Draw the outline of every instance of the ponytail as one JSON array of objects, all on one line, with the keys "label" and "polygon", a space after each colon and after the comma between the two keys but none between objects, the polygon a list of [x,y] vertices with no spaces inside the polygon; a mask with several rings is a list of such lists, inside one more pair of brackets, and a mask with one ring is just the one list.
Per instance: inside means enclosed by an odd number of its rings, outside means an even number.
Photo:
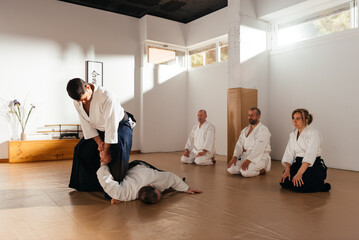
[{"label": "ponytail", "polygon": [[295,109],[292,113],[292,118],[293,120],[294,116],[295,113],[299,113],[301,115],[303,122],[304,120],[305,125],[310,125],[313,121],[313,115],[309,113],[307,109],[301,108],[297,109]]}]

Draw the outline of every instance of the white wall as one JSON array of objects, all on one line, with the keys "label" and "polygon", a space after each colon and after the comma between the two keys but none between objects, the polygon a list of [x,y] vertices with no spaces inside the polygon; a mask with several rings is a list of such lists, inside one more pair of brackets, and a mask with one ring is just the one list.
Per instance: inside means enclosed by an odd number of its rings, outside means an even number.
[{"label": "white wall", "polygon": [[[37,106],[34,113],[29,122],[28,131],[47,124],[64,123],[78,123],[79,121],[71,100],[67,95],[65,88],[68,80],[74,77],[84,78],[85,60],[95,60],[104,62],[104,86],[120,95],[124,108],[135,115],[139,115],[138,87],[139,79],[139,29],[138,19],[57,1],[35,0],[26,1],[16,0],[2,0],[0,10],[0,63],[2,76],[0,80],[1,85],[0,92],[1,98],[8,100],[16,98],[21,101],[27,97],[28,103],[33,103]],[[10,138],[10,130],[3,118],[0,125],[0,158],[8,158],[7,142]],[[139,131],[135,130],[134,134],[133,149],[139,149]]]},{"label": "white wall", "polygon": [[[227,100],[228,78],[228,63],[226,62],[219,63],[200,67],[196,69],[189,70],[188,75],[188,84],[187,88],[188,96],[187,113],[188,111],[187,129],[186,134],[188,135],[193,127],[197,122],[197,112],[201,109],[206,109],[208,117],[207,120],[208,121],[215,125],[216,133],[215,145],[217,154],[226,155],[227,153]],[[182,148],[184,148],[185,141],[182,144]]]},{"label": "white wall", "polygon": [[149,15],[142,17],[146,19],[146,25],[147,29],[146,33],[147,37],[146,39],[149,40],[161,42],[175,45],[184,46],[186,45],[185,38],[185,24],[170,20]]},{"label": "white wall", "polygon": [[265,0],[255,0],[256,4],[257,16],[259,18],[263,17],[263,16],[271,14],[275,12],[283,9],[297,4],[302,2],[309,1],[307,0],[289,0],[291,1],[285,0],[269,0],[271,1]]},{"label": "white wall", "polygon": [[359,143],[356,136],[359,131],[358,119],[359,99],[358,91],[359,87],[359,69],[356,64],[359,53],[359,30],[352,30],[352,34],[342,33],[337,34],[338,38],[328,41],[323,41],[314,45],[301,47],[271,55],[270,60],[269,106],[270,110],[269,119],[272,136],[272,158],[281,159],[287,142],[289,133],[293,128],[291,121],[291,113],[295,108],[304,107],[314,114],[314,125],[320,132],[324,138],[323,158],[329,167],[359,171],[359,163],[356,151]]},{"label": "white wall", "polygon": [[[186,139],[187,121],[187,69],[173,66],[152,66],[146,63],[147,58],[143,50],[144,55],[141,70],[141,92],[142,96],[141,107],[141,132],[140,136],[141,144],[141,152],[162,152],[182,150]],[[154,41],[177,46],[185,46],[185,24],[172,21],[151,16],[146,16],[140,19],[140,32],[142,46],[145,40]]]},{"label": "white wall", "polygon": [[202,17],[198,19],[186,24],[186,46],[190,46],[211,39],[227,34],[228,34],[229,21],[228,16],[228,7],[226,7],[210,14]]},{"label": "white wall", "polygon": [[143,127],[141,137],[141,152],[165,152],[182,150],[186,140],[187,120],[187,101],[186,97],[187,83],[187,73],[186,69],[174,67],[162,66],[154,68],[146,66],[142,68],[143,74]]}]

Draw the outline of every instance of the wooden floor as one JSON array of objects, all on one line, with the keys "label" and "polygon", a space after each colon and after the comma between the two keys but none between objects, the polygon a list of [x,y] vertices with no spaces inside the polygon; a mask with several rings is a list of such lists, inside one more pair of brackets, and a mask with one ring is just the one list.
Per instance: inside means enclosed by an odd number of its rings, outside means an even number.
[{"label": "wooden floor", "polygon": [[180,163],[180,153],[157,153],[155,154],[135,154],[130,158],[145,160],[161,169],[171,171],[182,177],[186,176],[188,185],[205,191],[200,195],[190,195],[183,193],[169,193],[160,203],[153,205],[146,205],[138,201],[129,202],[118,205],[112,205],[99,193],[89,193],[77,192],[67,187],[71,168],[72,161],[55,161],[12,164],[0,163],[0,239],[129,239],[133,240],[142,239],[271,239],[359,239],[359,173],[332,169],[328,170],[328,179],[333,189],[328,193],[299,194],[280,189],[278,181],[283,169],[279,162],[273,162],[272,171],[264,176],[248,179],[227,174],[224,157],[217,157],[217,163],[213,166],[205,166],[187,165]]}]

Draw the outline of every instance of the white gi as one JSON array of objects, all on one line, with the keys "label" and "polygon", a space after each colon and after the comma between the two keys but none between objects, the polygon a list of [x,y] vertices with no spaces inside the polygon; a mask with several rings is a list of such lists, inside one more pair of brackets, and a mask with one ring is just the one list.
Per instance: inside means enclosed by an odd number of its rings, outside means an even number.
[{"label": "white gi", "polygon": [[[206,121],[200,126],[199,122],[194,126],[188,138],[185,148],[190,151],[189,157],[182,156],[180,160],[184,163],[192,163],[194,162],[199,165],[208,165],[213,164],[212,159],[215,154],[215,129],[214,125]],[[197,153],[204,151],[202,150],[207,150],[206,155],[202,156],[196,158]]]},{"label": "white gi", "polygon": [[[270,142],[270,137],[271,135],[267,127],[266,128],[260,121],[247,138],[247,135],[252,125],[249,125],[241,131],[241,133],[235,147],[234,153],[234,157],[241,160],[237,160],[236,165],[232,164],[230,168],[227,169],[229,173],[234,174],[240,174],[244,177],[253,177],[259,175],[261,169],[265,169],[266,171],[270,171],[271,167],[271,159],[269,155],[271,151]],[[242,163],[247,159],[251,161],[248,167],[245,171],[241,169]]]},{"label": "white gi", "polygon": [[79,114],[82,129],[85,139],[89,139],[99,135],[97,129],[101,131],[105,131],[105,137],[104,142],[106,143],[113,144],[118,143],[118,136],[117,129],[118,131],[119,122],[123,119],[124,115],[124,110],[121,105],[118,97],[110,92],[106,90],[101,87],[94,85],[94,88],[88,116],[84,109],[81,101],[74,101],[75,108]]},{"label": "white gi", "polygon": [[121,183],[114,180],[109,170],[108,166],[103,166],[98,169],[97,174],[100,183],[106,193],[111,197],[118,200],[123,201],[129,201],[134,200],[138,198],[138,191],[143,187],[149,185],[157,189],[161,192],[169,188],[172,188],[178,191],[185,192],[189,189],[189,186],[180,178],[176,175],[170,172],[160,172],[143,165],[139,164],[129,170],[128,171],[126,176]]},{"label": "white gi", "polygon": [[297,139],[298,129],[296,129],[292,132],[291,132],[289,136],[289,140],[282,159],[282,165],[285,166],[287,162],[292,165],[296,157],[303,157],[302,162],[306,162],[310,164],[309,167],[312,167],[317,157],[321,155],[322,142],[322,138],[319,132],[314,128],[307,125]]}]

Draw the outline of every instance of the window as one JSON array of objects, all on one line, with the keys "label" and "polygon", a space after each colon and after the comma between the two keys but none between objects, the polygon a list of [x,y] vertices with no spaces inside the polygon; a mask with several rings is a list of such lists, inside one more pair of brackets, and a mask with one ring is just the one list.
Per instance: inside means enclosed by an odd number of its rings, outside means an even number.
[{"label": "window", "polygon": [[355,8],[356,1],[352,0],[338,6],[318,12],[300,19],[288,22],[277,24],[276,36],[277,40],[277,46],[282,46],[298,42],[305,40],[330,34],[346,30],[352,28],[356,27],[357,18],[356,7]]},{"label": "window", "polygon": [[211,64],[217,62],[217,56],[216,58],[217,52],[217,50],[216,43],[208,45],[207,45],[203,47],[199,48],[189,51],[189,53],[191,61],[191,67],[197,67],[206,65]]},{"label": "window", "polygon": [[[168,45],[165,43],[161,43],[149,41],[146,41],[145,48],[147,55],[146,61],[148,65],[154,64],[155,65],[167,66],[184,67],[194,68],[228,60],[228,40],[227,36],[223,36],[195,45],[188,47],[183,47],[172,45]],[[187,66],[187,62],[189,63]]]},{"label": "window", "polygon": [[152,64],[156,64],[172,66],[185,67],[185,52],[183,51],[179,51],[171,49],[161,48],[162,47],[147,46],[147,62]]},{"label": "window", "polygon": [[228,41],[221,41],[219,42],[219,46],[220,60],[221,62],[224,61],[228,60]]}]

